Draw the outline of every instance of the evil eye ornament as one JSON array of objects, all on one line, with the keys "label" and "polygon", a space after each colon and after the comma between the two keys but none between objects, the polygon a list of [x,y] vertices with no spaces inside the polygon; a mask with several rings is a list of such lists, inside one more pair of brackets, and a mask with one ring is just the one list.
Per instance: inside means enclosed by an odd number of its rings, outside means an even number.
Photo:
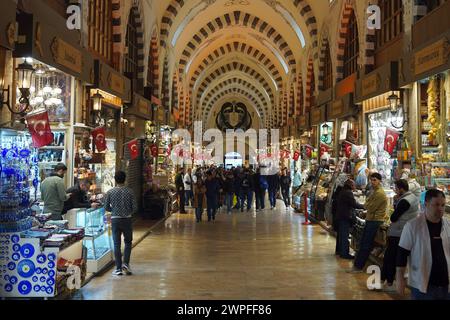
[{"label": "evil eye ornament", "polygon": [[53,278],[49,278],[47,281],[47,283],[49,286],[53,286],[55,283],[55,282]]},{"label": "evil eye ornament", "polygon": [[47,268],[43,268],[42,271],[43,274],[47,274],[48,270]]},{"label": "evil eye ornament", "polygon": [[9,282],[12,284],[16,284],[18,281],[17,277],[13,276],[11,278],[10,276]]},{"label": "evil eye ornament", "polygon": [[49,287],[47,287],[46,292],[48,294],[52,294],[53,292],[53,288]]},{"label": "evil eye ornament", "polygon": [[39,254],[36,259],[38,263],[43,264],[45,263],[47,259],[45,255],[43,254]]},{"label": "evil eye ornament", "polygon": [[10,284],[6,284],[4,287],[6,292],[11,292],[13,290],[13,286]]},{"label": "evil eye ornament", "polygon": [[42,288],[38,285],[35,285],[33,288],[34,292],[39,292],[41,289]]},{"label": "evil eye ornament", "polygon": [[56,257],[57,256],[53,253],[52,253],[48,255],[48,260],[51,261],[55,261]]},{"label": "evil eye ornament", "polygon": [[48,276],[53,277],[55,276],[55,271],[54,270],[50,270],[48,273]]},{"label": "evil eye ornament", "polygon": [[10,271],[12,271],[16,268],[16,264],[13,262],[9,262],[7,266]]},{"label": "evil eye ornament", "polygon": [[23,260],[18,264],[17,268],[19,275],[25,278],[31,277],[35,272],[35,267],[34,263],[30,260]]},{"label": "evil eye ornament", "polygon": [[11,238],[12,242],[14,243],[18,243],[20,239],[21,238],[17,235],[13,235]]},{"label": "evil eye ornament", "polygon": [[36,267],[36,274],[41,274],[42,273],[42,269],[38,267],[37,269]]},{"label": "evil eye ornament", "polygon": [[20,294],[25,295],[29,294],[30,293],[32,289],[32,285],[27,281],[21,281],[18,286],[18,290]]},{"label": "evil eye ornament", "polygon": [[48,265],[49,268],[53,269],[55,266],[55,262],[49,262]]},{"label": "evil eye ornament", "polygon": [[12,256],[12,260],[14,261],[18,261],[20,259],[20,255],[18,253],[14,253]]},{"label": "evil eye ornament", "polygon": [[41,292],[46,292],[46,287],[45,286],[41,286]]},{"label": "evil eye ornament", "polygon": [[45,282],[47,278],[43,276],[41,277],[40,278],[40,282]]},{"label": "evil eye ornament", "polygon": [[12,245],[14,246],[12,247],[14,252],[16,252],[20,251],[21,247],[20,245],[16,243],[17,244]]},{"label": "evil eye ornament", "polygon": [[33,282],[38,282],[38,280],[39,280],[37,276],[33,276],[32,279]]},{"label": "evil eye ornament", "polygon": [[9,281],[10,277],[9,275],[5,275],[4,278],[5,281]]}]

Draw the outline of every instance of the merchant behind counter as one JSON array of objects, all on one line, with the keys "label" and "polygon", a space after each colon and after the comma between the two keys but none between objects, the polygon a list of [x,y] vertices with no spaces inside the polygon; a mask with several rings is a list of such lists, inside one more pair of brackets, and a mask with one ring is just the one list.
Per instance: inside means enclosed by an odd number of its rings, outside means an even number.
[{"label": "merchant behind counter", "polygon": [[70,188],[65,192],[71,195],[67,201],[65,201],[63,211],[62,213],[65,214],[72,209],[93,208],[95,209],[101,206],[99,203],[95,202],[91,203],[88,197],[88,193],[91,186],[91,182],[87,180],[79,180],[77,184]]},{"label": "merchant behind counter", "polygon": [[41,197],[44,203],[44,207],[43,214],[50,213],[51,215],[50,220],[62,220],[62,214],[64,207],[64,202],[69,199],[71,195],[66,193],[65,188],[64,180],[64,176],[67,171],[67,167],[62,163],[60,163],[55,166],[54,171],[51,176],[44,179],[41,184]]}]

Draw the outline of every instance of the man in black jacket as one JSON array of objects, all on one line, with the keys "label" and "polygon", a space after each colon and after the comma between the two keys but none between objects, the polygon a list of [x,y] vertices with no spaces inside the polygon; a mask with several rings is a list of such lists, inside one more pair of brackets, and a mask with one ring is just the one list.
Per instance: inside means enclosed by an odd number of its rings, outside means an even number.
[{"label": "man in black jacket", "polygon": [[339,256],[344,259],[354,259],[354,256],[350,255],[349,250],[349,242],[348,240],[349,236],[350,228],[352,224],[353,217],[353,213],[354,209],[364,209],[364,206],[356,201],[354,197],[353,192],[356,188],[355,182],[350,179],[346,181],[342,190],[339,194],[337,201],[336,211],[337,215],[337,219],[339,227],[336,240],[338,243],[337,247]]},{"label": "man in black jacket", "polygon": [[276,174],[271,175],[267,176],[268,186],[270,204],[271,206],[271,210],[273,210],[276,206],[276,198],[278,191],[279,193],[280,185],[280,177],[277,172]]},{"label": "man in black jacket", "polygon": [[66,190],[66,194],[70,194],[70,197],[64,204],[63,214],[67,213],[70,210],[76,208],[98,208],[100,205],[97,203],[91,203],[88,198],[87,193],[91,187],[91,183],[87,180],[80,180],[76,185]]},{"label": "man in black jacket", "polygon": [[179,213],[182,214],[186,214],[185,207],[185,191],[183,179],[184,175],[184,168],[180,168],[179,173],[176,175],[175,182],[176,187],[179,198],[179,205],[180,209]]}]

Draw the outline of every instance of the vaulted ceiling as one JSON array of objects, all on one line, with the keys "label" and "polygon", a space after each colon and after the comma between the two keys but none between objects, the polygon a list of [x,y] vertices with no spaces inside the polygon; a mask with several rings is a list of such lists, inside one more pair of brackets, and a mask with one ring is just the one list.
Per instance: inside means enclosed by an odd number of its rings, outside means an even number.
[{"label": "vaulted ceiling", "polygon": [[170,60],[174,67],[172,73],[177,71],[184,90],[189,96],[194,120],[207,120],[215,110],[220,109],[219,103],[238,101],[245,101],[255,111],[264,125],[273,124],[273,115],[280,102],[281,93],[295,80],[301,69],[301,61],[307,50],[318,60],[318,26],[322,24],[325,15],[329,9],[329,0],[172,0],[161,2],[159,10],[161,15],[160,36],[160,45],[170,56]]}]

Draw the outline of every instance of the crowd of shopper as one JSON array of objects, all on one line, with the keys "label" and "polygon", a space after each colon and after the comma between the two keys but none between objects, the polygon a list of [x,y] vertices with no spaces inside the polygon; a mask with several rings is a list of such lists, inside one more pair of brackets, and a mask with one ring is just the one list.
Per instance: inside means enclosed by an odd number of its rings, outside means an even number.
[{"label": "crowd of shopper", "polygon": [[[252,210],[254,205],[257,212],[266,209],[266,194],[268,194],[271,211],[275,208],[277,199],[282,197],[287,211],[291,206],[291,190],[292,180],[289,172],[287,168],[282,168],[278,173],[270,175],[263,175],[260,167],[234,167],[227,169],[215,166],[201,166],[194,169],[188,169],[180,168],[176,176],[175,181],[179,201],[180,213],[187,214],[186,207],[191,205],[195,210],[197,223],[202,220],[202,214],[206,208],[208,221],[214,221],[217,213],[219,209],[224,208],[229,215],[233,210],[237,210],[241,212],[248,212]],[[300,179],[298,173],[296,176],[297,189],[300,185],[299,183]]]}]

